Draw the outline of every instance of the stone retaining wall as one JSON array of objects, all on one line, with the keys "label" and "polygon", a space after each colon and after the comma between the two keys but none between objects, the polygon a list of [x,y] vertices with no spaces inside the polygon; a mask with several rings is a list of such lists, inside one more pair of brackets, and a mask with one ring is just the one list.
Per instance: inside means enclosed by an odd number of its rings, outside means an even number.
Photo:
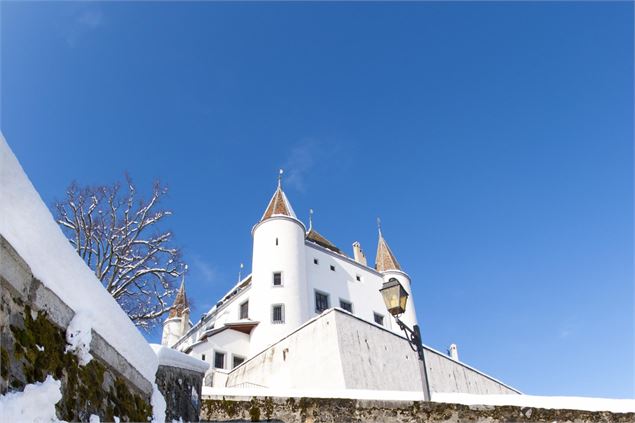
[{"label": "stone retaining wall", "polygon": [[560,410],[510,406],[472,406],[431,402],[379,401],[340,399],[288,398],[254,397],[248,400],[204,399],[201,411],[201,419],[208,421],[220,422],[257,421],[270,421],[290,423],[330,423],[363,422],[399,423],[444,422],[449,423],[472,422],[569,422],[581,423],[592,422],[631,423],[635,421],[635,413],[592,412],[575,410]]},{"label": "stone retaining wall", "polygon": [[150,399],[152,386],[134,367],[97,333],[93,329],[90,351],[94,358],[86,366],[79,366],[76,355],[66,351],[66,328],[74,315],[73,311],[54,293],[33,276],[29,267],[4,238],[0,236],[0,393],[23,390],[27,384],[44,381],[48,374],[61,381],[62,399],[56,406],[58,418],[69,421],[88,421],[91,414],[98,415],[102,421],[114,421],[115,416],[124,421],[146,421],[151,415]]},{"label": "stone retaining wall", "polygon": [[204,373],[194,371],[186,369],[169,366],[160,365],[157,374],[157,383],[159,390],[163,395],[167,405],[166,416],[166,420],[169,421],[182,419],[185,422],[198,422],[201,403],[201,392]]}]

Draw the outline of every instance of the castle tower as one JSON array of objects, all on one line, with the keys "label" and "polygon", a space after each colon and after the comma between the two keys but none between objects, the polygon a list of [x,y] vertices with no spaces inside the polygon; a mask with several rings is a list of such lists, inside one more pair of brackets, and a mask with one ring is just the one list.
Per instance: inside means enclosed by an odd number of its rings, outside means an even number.
[{"label": "castle tower", "polygon": [[406,311],[400,318],[405,324],[412,328],[414,325],[418,324],[415,309],[411,286],[411,281],[409,275],[402,270],[397,260],[392,252],[383,236],[380,225],[378,224],[379,237],[376,258],[375,269],[382,274],[385,283],[392,278],[396,278],[408,293],[409,296],[406,305]]},{"label": "castle tower", "polygon": [[248,297],[255,299],[249,303],[250,319],[260,322],[251,333],[251,352],[255,354],[298,327],[309,318],[308,287],[306,274],[305,227],[297,218],[282,188],[281,171],[278,181],[278,185],[260,221],[252,228],[253,243],[251,292]]},{"label": "castle tower", "polygon": [[184,282],[184,276],[183,278],[180,287],[177,293],[173,307],[163,325],[162,342],[160,343],[164,346],[170,347],[176,343],[191,327],[190,318],[189,320],[190,310],[185,291]]}]

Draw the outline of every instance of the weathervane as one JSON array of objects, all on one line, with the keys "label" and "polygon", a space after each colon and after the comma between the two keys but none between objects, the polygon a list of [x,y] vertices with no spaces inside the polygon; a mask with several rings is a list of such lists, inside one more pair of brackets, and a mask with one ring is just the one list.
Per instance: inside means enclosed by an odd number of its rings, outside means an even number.
[{"label": "weathervane", "polygon": [[381,220],[378,216],[377,219],[377,224],[379,235],[382,236],[381,225]]},{"label": "weathervane", "polygon": [[242,271],[244,266],[243,263],[240,263],[238,277],[238,282],[240,282],[242,277]]},{"label": "weathervane", "polygon": [[309,232],[312,228],[312,226],[313,212],[314,214],[313,209],[310,209],[309,212]]},{"label": "weathervane", "polygon": [[281,167],[279,170],[278,181],[278,187],[281,188],[282,174],[283,176],[284,171]]}]

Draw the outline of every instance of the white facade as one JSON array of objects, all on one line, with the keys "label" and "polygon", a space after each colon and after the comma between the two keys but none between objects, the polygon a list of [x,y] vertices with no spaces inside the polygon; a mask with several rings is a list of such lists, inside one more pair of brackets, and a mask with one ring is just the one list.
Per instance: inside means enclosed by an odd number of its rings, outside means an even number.
[{"label": "white facade", "polygon": [[[385,378],[381,373],[386,365],[379,356],[368,358],[376,363],[379,373],[365,375],[354,384],[355,376],[346,369],[355,367],[350,361],[359,355],[359,345],[349,352],[344,346],[360,340],[345,341],[341,334],[332,339],[320,339],[319,354],[315,352],[317,344],[305,336],[303,345],[294,343],[292,352],[278,348],[288,336],[333,308],[340,308],[356,318],[356,327],[368,326],[358,333],[391,334],[380,339],[394,339],[394,334],[404,336],[389,314],[379,291],[389,279],[396,278],[409,294],[406,310],[400,319],[410,327],[417,324],[413,295],[413,284],[408,274],[402,270],[380,231],[375,268],[369,266],[358,242],[354,243],[351,252],[354,258],[348,256],[309,226],[309,231],[297,217],[279,185],[260,221],[252,229],[253,243],[252,272],[227,293],[199,322],[186,331],[173,319],[166,320],[164,331],[167,345],[210,363],[212,367],[204,379],[207,386],[222,387],[238,381],[246,387],[291,387],[309,384],[315,386],[346,387],[352,383],[357,388],[378,389]],[[316,366],[313,360],[304,360],[299,356],[327,358],[332,353],[341,358],[343,364],[331,368]],[[395,389],[417,389],[417,381],[409,381],[402,387],[395,385]],[[395,345],[380,347],[373,345],[373,350],[380,351],[403,347]],[[312,325],[310,331],[329,323],[328,318],[319,324]],[[250,379],[237,378],[249,368]],[[287,361],[287,354],[294,354],[293,360]],[[445,369],[440,378],[448,377]],[[417,364],[413,354],[411,362]]]}]

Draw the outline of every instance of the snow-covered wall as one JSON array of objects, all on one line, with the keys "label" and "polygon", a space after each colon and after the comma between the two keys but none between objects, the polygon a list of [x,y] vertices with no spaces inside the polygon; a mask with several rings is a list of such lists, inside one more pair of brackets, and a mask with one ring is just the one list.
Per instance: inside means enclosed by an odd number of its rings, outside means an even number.
[{"label": "snow-covered wall", "polygon": [[28,266],[34,277],[40,281],[77,314],[84,316],[89,326],[146,379],[149,384],[153,383],[158,364],[156,356],[144,338],[121,308],[71,246],[20,165],[4,138],[0,135],[0,217],[0,233]]},{"label": "snow-covered wall", "polygon": [[[238,367],[229,374],[226,387],[256,385],[272,389],[297,389],[307,393],[321,391],[327,396],[329,391],[345,389],[360,390],[421,391],[422,387],[417,356],[405,339],[387,330],[365,321],[339,309],[331,309],[310,321],[294,332]],[[517,394],[517,391],[486,375],[426,347],[425,353],[430,387],[433,392],[456,392],[486,394]]]}]

